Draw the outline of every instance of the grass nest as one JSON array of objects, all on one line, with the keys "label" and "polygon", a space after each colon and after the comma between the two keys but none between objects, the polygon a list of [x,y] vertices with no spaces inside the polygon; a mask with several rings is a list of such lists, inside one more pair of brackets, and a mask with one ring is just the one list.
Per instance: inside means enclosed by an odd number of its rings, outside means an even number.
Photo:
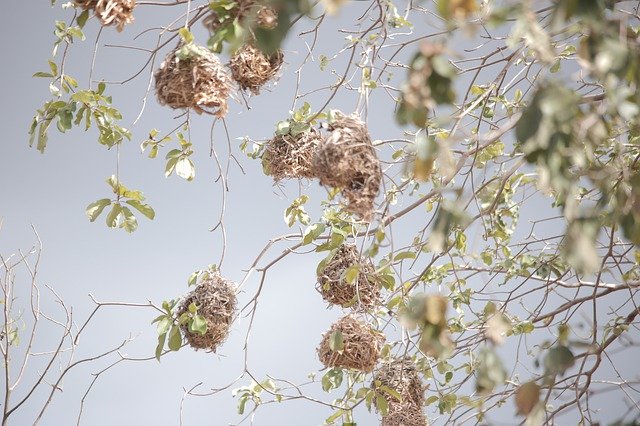
[{"label": "grass nest", "polygon": [[118,31],[122,31],[125,25],[132,23],[134,21],[133,12],[136,5],[136,0],[74,0],[74,4],[85,10],[93,10],[103,26],[116,26]]},{"label": "grass nest", "polygon": [[192,108],[198,113],[206,112],[223,118],[228,109],[227,100],[231,91],[231,81],[225,68],[221,63],[216,55],[204,47],[190,44],[180,46],[168,54],[160,67],[155,73],[155,87],[158,100],[161,105],[166,105],[174,109],[183,108]]},{"label": "grass nest", "polygon": [[390,402],[388,412],[386,416],[382,417],[381,426],[428,426],[429,424],[428,420],[425,415],[421,406],[409,403],[404,403]]},{"label": "grass nest", "polygon": [[347,211],[357,214],[365,221],[369,221],[373,213],[374,202],[380,188],[382,176],[380,163],[365,125],[355,114],[347,116],[335,110],[335,118],[329,127],[331,133],[323,142],[316,151],[313,158],[314,173],[319,179],[322,185],[339,188],[347,201]]},{"label": "grass nest", "polygon": [[324,333],[322,340],[317,350],[319,359],[325,367],[334,367],[347,368],[367,372],[372,372],[377,363],[382,345],[385,339],[382,334],[374,330],[368,325],[359,321],[351,315],[347,315],[332,325],[328,331]]},{"label": "grass nest", "polygon": [[230,10],[224,9],[223,15],[219,15],[214,9],[202,20],[204,26],[213,34],[223,27],[232,24],[236,19],[240,22],[244,21],[249,18],[255,20],[255,26],[266,29],[272,29],[276,27],[278,22],[278,15],[276,10],[272,7],[263,3],[265,1],[247,0],[236,0],[233,7]]},{"label": "grass nest", "polygon": [[208,278],[200,282],[196,288],[183,300],[178,311],[178,317],[188,311],[189,304],[196,303],[198,314],[205,318],[207,326],[207,332],[203,335],[196,332],[192,333],[183,325],[183,332],[190,346],[196,349],[205,349],[214,351],[227,337],[236,312],[236,287],[234,283],[223,278],[217,272],[211,274]]},{"label": "grass nest", "polygon": [[[408,357],[403,357],[384,363],[374,376],[374,387],[378,393],[382,394],[388,399],[390,403],[399,403],[412,404],[421,407],[424,403],[424,387],[418,371],[414,362]],[[385,386],[401,394],[402,401],[376,388],[379,386]]]},{"label": "grass nest", "polygon": [[[354,244],[343,244],[320,272],[318,279],[318,289],[324,300],[331,304],[345,307],[360,306],[366,308],[372,308],[380,303],[380,289],[374,277],[374,267],[369,259],[363,260]],[[345,274],[348,269],[357,264],[359,268],[357,278],[351,283],[346,282]]]},{"label": "grass nest", "polygon": [[286,178],[313,178],[312,158],[313,154],[322,138],[318,132],[314,129],[294,135],[290,134],[280,135],[276,135],[266,143],[265,149],[262,160],[265,172],[273,177],[276,182]]},{"label": "grass nest", "polygon": [[275,77],[283,62],[283,53],[279,50],[271,55],[266,55],[259,49],[251,44],[246,44],[239,48],[231,58],[229,65],[232,77],[238,84],[241,89],[245,90],[249,90],[256,95],[260,93],[260,88]]}]

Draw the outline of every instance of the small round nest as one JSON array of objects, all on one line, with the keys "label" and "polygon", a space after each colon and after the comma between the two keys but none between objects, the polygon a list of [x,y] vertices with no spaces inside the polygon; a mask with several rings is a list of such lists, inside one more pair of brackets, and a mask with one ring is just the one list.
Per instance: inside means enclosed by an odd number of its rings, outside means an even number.
[{"label": "small round nest", "polygon": [[177,48],[168,54],[160,67],[155,73],[155,87],[158,100],[161,105],[166,105],[174,109],[183,108],[192,108],[198,113],[207,112],[223,118],[228,109],[227,102],[231,89],[231,82],[226,70],[219,60],[217,56],[204,47],[195,45],[185,45]]},{"label": "small round nest", "polygon": [[321,140],[321,136],[314,128],[308,131],[300,133],[295,136],[290,134],[282,135],[276,135],[266,143],[265,149],[262,160],[266,174],[271,175],[276,182],[286,178],[314,178],[312,166],[312,157],[315,150]]},{"label": "small round nest", "polygon": [[382,417],[381,426],[428,426],[429,424],[421,406],[409,403],[403,403],[391,402],[389,405],[389,409],[386,416]]},{"label": "small round nest", "polygon": [[191,302],[196,304],[198,314],[205,318],[207,326],[207,332],[203,335],[196,332],[191,333],[186,326],[181,327],[190,346],[196,349],[205,349],[213,351],[225,340],[229,333],[231,324],[234,318],[236,309],[236,288],[234,283],[223,278],[217,272],[210,274],[209,278],[202,281],[182,302],[178,311],[178,317],[187,311]]},{"label": "small round nest", "polygon": [[[318,277],[318,289],[324,300],[331,304],[346,307],[359,306],[370,309],[380,303],[380,289],[376,282],[374,275],[374,266],[369,259],[362,259],[354,244],[343,244],[321,271]],[[359,266],[357,279],[350,283],[345,281],[345,272],[354,265]]]},{"label": "small round nest", "polygon": [[382,176],[380,163],[364,123],[354,114],[347,116],[335,110],[335,121],[330,124],[331,135],[325,138],[316,151],[313,158],[314,173],[320,180],[320,184],[341,189],[343,195],[347,200],[347,211],[357,214],[365,221],[370,221],[373,211],[373,205],[380,188]]},{"label": "small round nest", "polygon": [[385,386],[401,394],[402,400],[396,398],[381,390],[376,389],[376,391],[384,396],[391,403],[411,404],[420,407],[424,404],[424,387],[418,371],[415,364],[410,357],[405,357],[401,358],[397,358],[383,364],[374,376],[374,389],[376,386],[376,381],[380,381],[380,386]]},{"label": "small round nest", "polygon": [[[359,321],[351,315],[347,315],[332,325],[328,331],[324,333],[322,340],[317,350],[319,359],[325,367],[334,367],[347,368],[357,370],[364,372],[371,372],[377,363],[379,356],[381,347],[385,339],[382,334],[372,329],[370,326]],[[340,332],[343,344],[342,350],[333,351],[330,346],[330,342],[335,332]]]},{"label": "small round nest", "polygon": [[236,20],[241,23],[248,18],[255,18],[255,22],[256,26],[266,29],[274,29],[277,25],[278,15],[275,9],[268,5],[262,4],[266,1],[246,0],[235,0],[233,7],[229,10],[225,10],[225,16],[220,16],[213,9],[203,20],[203,25],[213,34],[221,28],[230,24]]},{"label": "small round nest", "polygon": [[279,50],[271,55],[266,55],[259,49],[251,44],[244,44],[232,57],[229,64],[232,77],[238,84],[241,89],[245,90],[249,90],[254,94],[259,94],[260,88],[269,81],[275,77],[283,62],[283,53]]}]

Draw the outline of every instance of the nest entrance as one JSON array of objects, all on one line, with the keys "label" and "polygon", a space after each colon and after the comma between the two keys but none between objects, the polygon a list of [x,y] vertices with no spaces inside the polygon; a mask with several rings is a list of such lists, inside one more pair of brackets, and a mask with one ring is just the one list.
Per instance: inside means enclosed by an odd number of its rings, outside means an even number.
[{"label": "nest entrance", "polygon": [[365,221],[371,220],[375,199],[380,189],[382,174],[379,160],[364,123],[354,114],[348,116],[336,111],[336,119],[330,126],[331,134],[323,142],[316,151],[313,160],[314,171],[322,185],[340,188],[347,201],[347,211],[357,214]]},{"label": "nest entrance", "polygon": [[[381,347],[385,339],[383,335],[375,331],[369,326],[355,319],[351,314],[344,317],[332,325],[328,331],[324,334],[321,342],[317,350],[319,359],[325,367],[336,367],[353,369],[365,372],[371,372],[377,363],[380,353]],[[330,341],[337,331],[341,334],[343,345],[341,350],[332,350]]]},{"label": "nest entrance", "polygon": [[232,77],[238,84],[242,90],[249,90],[255,95],[259,94],[260,88],[275,77],[283,62],[283,53],[279,50],[271,55],[266,55],[259,49],[251,44],[244,44],[232,57],[229,64]]},{"label": "nest entrance", "polygon": [[178,311],[178,317],[187,311],[192,302],[197,306],[199,315],[206,319],[207,330],[204,335],[190,332],[186,326],[181,327],[190,346],[196,349],[206,349],[214,352],[221,343],[227,338],[236,310],[236,289],[233,283],[223,278],[217,273],[211,273],[208,279],[203,280],[182,302]]},{"label": "nest entrance", "polygon": [[133,12],[136,5],[136,0],[74,0],[74,4],[85,10],[93,9],[95,14],[98,18],[103,26],[116,26],[117,31],[122,31],[125,25],[132,23],[134,21]]},{"label": "nest entrance", "polygon": [[[346,307],[357,305],[367,308],[372,308],[380,303],[380,289],[376,282],[374,275],[374,267],[369,259],[363,260],[354,244],[343,244],[318,275],[318,289],[324,300],[331,304]],[[357,278],[349,284],[345,278],[345,272],[350,268],[357,265],[359,269]]]},{"label": "nest entrance", "polygon": [[155,85],[157,98],[161,105],[166,105],[174,109],[183,108],[192,108],[199,113],[205,112],[213,114],[219,117],[224,117],[228,108],[227,102],[231,89],[231,84],[228,74],[216,55],[204,47],[195,45],[182,45],[169,53],[160,67],[155,73]]},{"label": "nest entrance", "polygon": [[265,172],[273,177],[276,182],[286,178],[313,178],[312,157],[314,152],[321,140],[320,134],[316,130],[312,129],[306,132],[300,133],[294,136],[290,134],[282,135],[276,135],[266,143],[265,150],[262,159]]}]

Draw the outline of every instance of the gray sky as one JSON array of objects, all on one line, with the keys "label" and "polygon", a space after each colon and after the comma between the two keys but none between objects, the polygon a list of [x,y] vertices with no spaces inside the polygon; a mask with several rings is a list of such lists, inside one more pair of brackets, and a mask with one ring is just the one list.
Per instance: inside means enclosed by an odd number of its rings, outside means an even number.
[{"label": "gray sky", "polygon": [[[209,157],[211,117],[193,116],[191,137],[196,153],[196,179],[189,183],[175,176],[164,179],[164,152],[153,161],[140,154],[139,145],[153,127],[165,132],[175,127],[176,111],[158,106],[153,91],[149,93],[144,114],[133,130],[134,138],[121,149],[120,173],[123,184],[142,191],[158,214],[153,222],[139,217],[139,230],[132,234],[106,228],[103,216],[94,223],[88,222],[84,210],[88,203],[111,195],[105,179],[116,171],[116,153],[98,145],[95,129],[86,132],[76,129],[62,136],[52,127],[48,147],[44,155],[28,145],[27,129],[34,112],[49,97],[47,80],[30,78],[35,71],[46,71],[54,38],[52,32],[55,19],[69,20],[71,13],[44,1],[9,1],[6,5],[0,35],[6,40],[2,73],[5,86],[0,115],[6,139],[0,145],[0,181],[4,183],[0,209],[3,225],[0,234],[0,253],[30,248],[34,241],[31,225],[35,226],[45,245],[40,272],[41,284],[50,284],[73,310],[77,322],[83,321],[94,306],[88,296],[89,292],[101,301],[155,302],[178,297],[187,292],[187,278],[192,271],[220,261],[222,234],[208,232],[216,224],[223,199],[215,161]],[[221,273],[234,281],[242,280],[248,267],[270,238],[291,232],[282,219],[284,209],[302,192],[310,195],[309,213],[317,221],[325,192],[316,182],[289,182],[281,189],[273,186],[271,178],[263,175],[259,161],[248,160],[239,150],[237,137],[270,138],[276,121],[287,118],[296,84],[295,72],[307,52],[305,45],[295,35],[309,24],[304,22],[291,33],[285,48],[285,64],[278,84],[249,100],[250,111],[240,102],[232,102],[227,120],[233,152],[246,172],[231,163],[226,213],[227,249]],[[178,425],[182,391],[201,382],[200,392],[228,385],[243,369],[243,341],[248,321],[240,318],[218,355],[194,351],[186,347],[157,361],[123,363],[99,379],[86,402],[82,423],[90,425],[133,424]],[[316,266],[323,254],[293,255],[273,268],[262,293],[248,351],[248,366],[257,379],[264,379],[266,374],[300,383],[305,381],[308,373],[321,369],[315,350],[321,335],[342,312],[338,309],[328,310],[314,288]],[[102,31],[93,80],[121,81],[133,75],[147,59],[137,51],[103,46],[107,44],[151,47],[155,44],[155,34],[145,34],[133,43],[132,38],[147,27],[169,24],[179,9],[139,6],[136,10],[136,22],[118,34],[112,27]],[[149,323],[157,314],[149,309],[113,307],[100,312],[85,336],[78,357],[110,348],[131,334],[139,336],[122,351],[132,357],[152,357],[156,340],[155,327]],[[230,389],[249,384],[247,377],[214,397],[189,397],[183,405],[184,424],[226,424],[240,421]],[[94,373],[109,363],[105,362],[76,370],[66,380],[41,425],[71,424],[76,421],[81,398]],[[254,424],[321,424],[331,410],[305,401],[290,401],[282,405],[272,404],[259,408]],[[124,127],[129,127],[140,110],[150,76],[149,68],[127,85],[110,84],[107,90],[124,116]],[[392,119],[393,104],[382,90],[373,92],[368,123],[373,139],[399,138],[402,134]],[[85,28],[87,40],[71,47],[66,71],[86,87],[98,22],[92,18]],[[337,28],[360,14],[363,4],[352,4],[338,17],[324,22],[314,53],[330,56],[345,42]],[[303,68],[301,94],[336,81],[338,77],[312,63]],[[342,90],[330,106],[350,113],[356,106],[357,93]],[[229,155],[223,127],[219,123],[214,130],[214,145],[224,163]],[[35,350],[48,350],[55,341],[56,329],[44,328]],[[257,288],[259,275],[253,273],[239,298],[242,307]],[[31,424],[35,408],[27,404],[13,419],[13,424]],[[324,90],[306,97],[315,108],[323,104],[329,94]],[[356,416],[359,425],[376,424],[375,416],[361,409]],[[288,244],[280,242],[269,251],[262,264],[278,256]],[[410,238],[413,230],[409,221],[394,231],[402,238]],[[46,310],[55,316],[62,313],[46,292]],[[307,388],[309,395],[329,399],[317,383]],[[432,22],[417,23],[416,32],[432,32]],[[329,66],[342,72],[344,57]],[[207,41],[199,24],[195,31],[199,41]],[[522,212],[523,222],[537,212],[531,210]],[[396,60],[404,60],[413,52],[407,51]],[[30,380],[40,364],[32,364]]]}]

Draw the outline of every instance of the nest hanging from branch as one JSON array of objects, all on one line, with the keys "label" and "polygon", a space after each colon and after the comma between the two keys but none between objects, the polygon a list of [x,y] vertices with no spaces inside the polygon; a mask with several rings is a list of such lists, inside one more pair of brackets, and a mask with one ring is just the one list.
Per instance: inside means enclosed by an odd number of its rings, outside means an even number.
[{"label": "nest hanging from branch", "polygon": [[224,16],[219,15],[214,9],[202,20],[204,26],[213,34],[221,28],[231,24],[236,20],[241,23],[247,19],[254,19],[255,25],[265,29],[272,29],[277,26],[278,18],[277,11],[269,5],[264,5],[265,1],[247,0],[236,0],[234,6],[229,10],[224,10]]},{"label": "nest hanging from branch", "polygon": [[381,426],[428,426],[429,424],[428,420],[424,414],[422,407],[414,404],[391,402],[386,416],[382,417]]},{"label": "nest hanging from branch", "polygon": [[[374,387],[378,393],[384,395],[390,402],[412,404],[421,407],[424,403],[424,387],[418,371],[414,362],[408,357],[398,358],[383,364],[374,376]],[[377,389],[377,381],[379,381],[381,386],[385,386],[398,392],[401,396],[402,400],[397,399],[382,390]]]},{"label": "nest hanging from branch", "polygon": [[249,90],[255,95],[259,94],[260,88],[269,81],[275,77],[283,62],[283,53],[279,50],[271,55],[266,55],[259,49],[250,44],[245,44],[232,56],[229,65],[232,77],[238,84],[241,89],[245,90]]},{"label": "nest hanging from branch", "polygon": [[384,341],[384,336],[367,325],[357,320],[351,315],[347,315],[332,325],[328,331],[324,333],[322,340],[317,350],[319,359],[325,367],[335,367],[355,369],[364,372],[371,372],[377,363],[382,345]]},{"label": "nest hanging from branch", "polygon": [[123,30],[124,26],[134,21],[133,10],[136,5],[136,0],[74,0],[74,4],[84,10],[93,10],[100,21],[102,26],[116,26],[118,32]]},{"label": "nest hanging from branch", "polygon": [[218,57],[202,46],[192,45],[183,45],[169,53],[160,67],[155,73],[155,85],[157,98],[161,105],[166,105],[174,109],[183,108],[192,108],[198,113],[207,112],[223,118],[228,109],[227,102],[231,89],[231,81],[223,65],[219,61]]},{"label": "nest hanging from branch", "polygon": [[312,157],[315,150],[321,140],[321,135],[314,129],[293,136],[292,134],[280,135],[276,135],[266,143],[265,150],[262,159],[264,169],[267,174],[271,175],[276,182],[286,178],[314,178],[312,166]]},{"label": "nest hanging from branch", "polygon": [[211,274],[208,278],[204,280],[183,300],[177,313],[178,317],[188,311],[189,304],[195,303],[197,307],[197,313],[206,320],[207,329],[204,335],[194,332],[190,332],[186,326],[181,327],[190,346],[196,349],[206,349],[214,352],[229,334],[230,327],[236,313],[236,288],[234,283],[223,278],[216,272]]},{"label": "nest hanging from branch", "polygon": [[365,221],[369,221],[372,215],[374,202],[380,188],[382,176],[379,159],[373,146],[367,129],[362,121],[354,114],[347,116],[338,111],[334,111],[335,119],[330,125],[331,134],[326,138],[316,151],[313,159],[314,173],[320,180],[321,184],[341,189],[343,195],[347,200],[347,211],[357,214]]},{"label": "nest hanging from branch", "polygon": [[[363,260],[354,244],[343,244],[320,272],[318,279],[318,289],[324,300],[331,304],[344,307],[359,306],[366,308],[372,308],[380,303],[380,289],[376,282],[374,275],[374,267],[369,259]],[[346,279],[345,274],[352,266],[358,266],[358,276],[350,284]]]}]

